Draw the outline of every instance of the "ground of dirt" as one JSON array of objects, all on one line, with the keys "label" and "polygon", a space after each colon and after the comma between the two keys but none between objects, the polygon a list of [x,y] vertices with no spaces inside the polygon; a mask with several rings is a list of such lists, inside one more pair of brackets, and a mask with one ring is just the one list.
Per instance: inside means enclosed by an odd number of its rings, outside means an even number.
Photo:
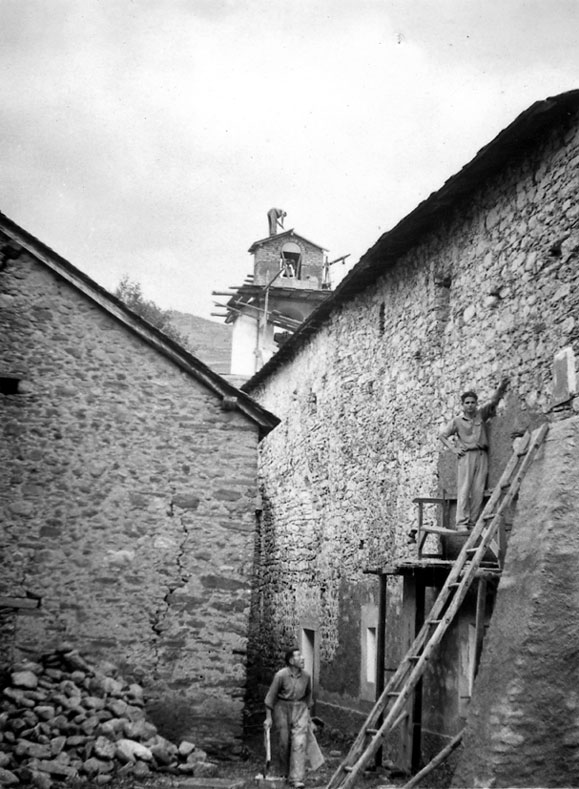
[{"label": "ground of dirt", "polygon": [[[217,779],[237,784],[236,789],[263,789],[264,756],[261,736],[246,742],[244,758],[240,759],[216,761],[219,768]],[[306,789],[322,789],[326,787],[332,776],[348,752],[348,744],[337,742],[323,735],[318,735],[318,741],[326,762],[315,771],[308,770],[305,779]],[[113,789],[184,789],[194,785],[190,777],[157,773],[140,782],[133,778],[117,779],[107,786]],[[369,771],[359,778],[356,785],[358,789],[400,789],[409,778],[402,776],[392,776],[386,769],[376,771]],[[268,780],[267,784],[276,789],[282,785],[281,781]],[[275,772],[270,769],[268,779],[275,778]],[[207,788],[211,786],[212,779],[206,779]]]},{"label": "ground of dirt", "polygon": [[[236,789],[263,789],[264,756],[262,738],[258,737],[245,743],[244,758],[232,760],[214,760],[219,766],[216,784],[224,782],[237,784]],[[348,744],[341,742],[337,742],[319,733],[318,741],[326,762],[315,771],[308,770],[305,779],[306,789],[322,789],[326,787],[332,776],[348,752]],[[166,773],[155,773],[143,780],[128,777],[122,778],[118,777],[106,786],[110,789],[187,789],[194,786],[193,780],[186,776],[177,776]],[[408,779],[403,776],[393,776],[386,770],[366,772],[356,783],[357,789],[400,789]],[[280,781],[267,780],[267,785],[271,785],[271,789],[277,789],[282,785]],[[95,785],[84,783],[82,789],[103,789]],[[268,778],[275,778],[275,772],[270,769]],[[213,779],[207,779],[204,783],[210,788]]]}]

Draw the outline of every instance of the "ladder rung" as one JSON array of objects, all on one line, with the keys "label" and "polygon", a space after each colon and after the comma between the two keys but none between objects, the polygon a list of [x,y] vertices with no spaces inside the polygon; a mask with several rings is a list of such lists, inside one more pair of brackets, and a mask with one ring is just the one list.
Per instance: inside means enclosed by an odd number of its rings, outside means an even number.
[{"label": "ladder rung", "polygon": [[460,582],[456,582],[449,584],[449,588],[455,588],[460,586]]},{"label": "ladder rung", "polygon": [[465,551],[468,553],[473,553],[473,554],[477,552],[478,551],[478,547],[474,547],[476,548],[469,548]]},{"label": "ladder rung", "polygon": [[377,729],[372,728],[368,728],[367,730],[366,728],[366,734],[372,736],[376,735],[377,734],[379,730]]},{"label": "ladder rung", "polygon": [[408,660],[413,661],[419,661],[421,656],[413,655],[415,656],[410,656],[409,655]]},{"label": "ladder rung", "polygon": [[494,512],[496,513],[492,513],[485,515],[482,516],[484,520],[489,520],[493,519],[502,513]]},{"label": "ladder rung", "polygon": [[400,692],[395,691],[391,691],[386,694],[389,696],[399,696],[400,694]]},{"label": "ladder rung", "polygon": [[427,624],[436,625],[437,625],[444,620],[441,619],[429,619],[428,621],[427,619]]},{"label": "ladder rung", "polygon": [[345,772],[352,772],[354,768],[352,767],[354,766],[347,765],[349,766],[344,766],[343,768]]}]

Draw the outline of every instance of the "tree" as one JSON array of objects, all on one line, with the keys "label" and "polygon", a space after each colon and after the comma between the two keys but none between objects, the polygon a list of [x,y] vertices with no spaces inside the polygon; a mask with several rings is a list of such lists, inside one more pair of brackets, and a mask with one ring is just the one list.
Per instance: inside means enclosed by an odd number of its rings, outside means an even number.
[{"label": "tree", "polygon": [[160,308],[154,301],[145,299],[140,283],[132,280],[125,274],[113,294],[119,299],[131,310],[153,326],[161,331],[171,339],[191,352],[195,352],[188,338],[177,329],[172,322],[171,311]]}]

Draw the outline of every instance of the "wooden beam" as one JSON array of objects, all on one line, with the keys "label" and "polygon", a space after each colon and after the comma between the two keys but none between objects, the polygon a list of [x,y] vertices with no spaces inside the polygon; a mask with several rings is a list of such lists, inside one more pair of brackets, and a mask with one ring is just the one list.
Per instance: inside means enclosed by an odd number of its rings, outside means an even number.
[{"label": "wooden beam", "polygon": [[458,530],[435,526],[430,526],[426,525],[421,528],[424,532],[436,534],[440,535],[453,536],[468,536],[471,532],[468,530]]},{"label": "wooden beam", "polygon": [[[411,754],[411,770],[416,770],[420,766],[422,751],[422,720],[423,682],[422,677],[417,683],[415,687],[412,705],[412,731]],[[417,576],[415,580],[415,598],[416,602],[415,615],[415,631],[414,635],[416,638],[424,625],[425,613],[425,585],[423,576]]]},{"label": "wooden beam", "polygon": [[351,253],[342,256],[332,261],[326,263],[325,265],[330,266],[342,261],[343,263],[349,257],[350,257]]},{"label": "wooden beam", "polygon": [[420,783],[422,779],[443,762],[460,743],[462,739],[464,730],[457,734],[453,739],[446,747],[419,772],[413,776],[411,780],[404,785],[401,789],[412,789]]},{"label": "wooden beam", "polygon": [[[379,597],[378,620],[376,652],[376,692],[375,699],[378,700],[381,696],[385,686],[384,676],[385,668],[386,636],[387,585],[387,575],[379,575]],[[381,768],[383,759],[383,750],[381,746],[377,751],[375,757],[375,768]],[[383,716],[379,715],[377,726],[380,727],[383,721]]]},{"label": "wooden beam", "polygon": [[20,598],[0,596],[0,608],[28,609],[32,609],[40,607],[40,600],[35,598]]},{"label": "wooden beam", "polygon": [[481,657],[485,632],[485,618],[487,590],[487,582],[486,578],[482,577],[478,579],[476,608],[475,631],[475,656],[474,656],[472,681],[473,683],[477,673]]},{"label": "wooden beam", "polygon": [[436,504],[442,504],[449,501],[456,501],[456,498],[450,497],[417,497],[413,499],[413,503]]}]

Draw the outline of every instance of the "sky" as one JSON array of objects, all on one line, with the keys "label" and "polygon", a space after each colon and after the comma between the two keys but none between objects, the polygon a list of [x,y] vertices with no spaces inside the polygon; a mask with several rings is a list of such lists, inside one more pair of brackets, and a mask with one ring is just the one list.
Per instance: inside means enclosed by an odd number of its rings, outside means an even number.
[{"label": "sky", "polygon": [[0,211],[112,292],[124,275],[141,284],[145,296],[161,306],[209,318],[214,309],[212,292],[240,285],[252,268],[251,243],[267,236],[267,209],[277,207],[287,211],[286,226],[327,249],[330,260],[349,254],[348,263],[331,266],[335,285],[380,237],[467,162],[532,102],[579,87],[579,0],[0,0]]}]

